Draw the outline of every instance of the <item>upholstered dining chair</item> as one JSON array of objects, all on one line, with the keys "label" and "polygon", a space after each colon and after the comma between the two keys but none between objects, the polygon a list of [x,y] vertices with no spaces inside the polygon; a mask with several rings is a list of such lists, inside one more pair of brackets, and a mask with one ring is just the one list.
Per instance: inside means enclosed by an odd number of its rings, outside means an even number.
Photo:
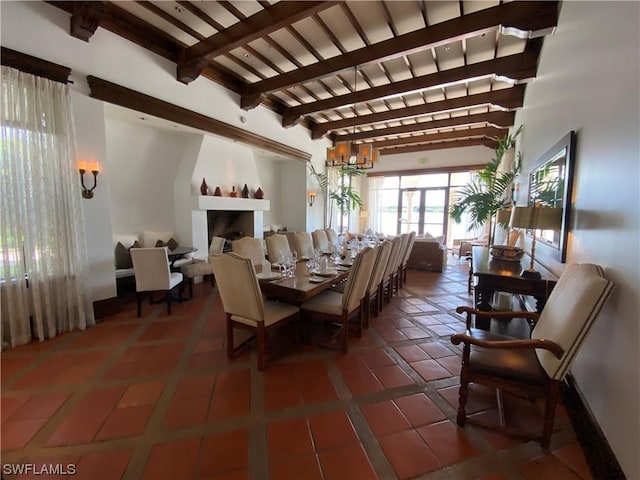
[{"label": "upholstered dining chair", "polygon": [[268,259],[272,264],[277,263],[282,263],[284,259],[290,252],[290,248],[288,240],[286,236],[276,233],[266,238],[266,243],[267,249]]},{"label": "upholstered dining chair", "polygon": [[403,285],[407,280],[407,262],[411,253],[415,241],[416,233],[417,232],[413,231],[408,234],[406,239],[399,264],[398,271],[398,285],[401,289]]},{"label": "upholstered dining chair", "polygon": [[[153,248],[136,248],[130,250],[135,277],[137,297],[137,317],[141,316],[142,297],[144,293],[148,293],[150,301],[153,304],[153,293],[157,291],[166,291],[167,315],[171,315],[172,294],[172,290],[181,283],[183,279],[183,275],[178,272],[171,272],[166,247],[155,247]],[[181,290],[179,293],[181,300]]]},{"label": "upholstered dining chair", "polygon": [[339,293],[327,290],[317,295],[301,305],[301,315],[305,318],[311,320],[327,320],[333,322],[339,322],[341,327],[339,333],[340,337],[339,342],[340,348],[343,353],[348,353],[348,343],[350,320],[355,317],[357,335],[361,336],[362,326],[362,303],[377,253],[371,247],[366,247],[357,254],[350,271],[343,293]]},{"label": "upholstered dining chair", "polygon": [[250,237],[244,237],[239,239],[238,239],[231,242],[233,252],[239,255],[250,258],[254,265],[261,265],[265,258],[262,239]]},{"label": "upholstered dining chair", "polygon": [[[223,307],[226,315],[227,354],[230,359],[239,351],[245,348],[253,338],[257,340],[256,346],[258,351],[258,369],[262,371],[266,368],[267,358],[266,345],[268,333],[290,321],[295,320],[299,317],[299,307],[274,301],[264,300],[260,288],[251,259],[239,255],[235,253],[228,253],[211,258]],[[249,329],[255,331],[255,336],[243,342],[238,346],[234,346],[234,331],[236,327]]]},{"label": "upholstered dining chair", "polygon": [[383,276],[382,285],[383,294],[380,299],[380,306],[382,306],[382,298],[383,296],[386,303],[389,303],[393,295],[393,291],[394,283],[396,278],[398,261],[403,243],[403,238],[400,236],[396,236],[391,241],[392,245],[386,268]]},{"label": "upholstered dining chair", "polygon": [[[504,433],[538,441],[544,449],[549,447],[560,386],[585,338],[611,293],[614,284],[606,278],[601,267],[593,264],[575,264],[567,267],[552,291],[540,315],[530,312],[483,312],[467,307],[458,307],[457,313],[466,313],[466,332],[450,337],[454,345],[464,343],[460,379],[459,404],[457,418],[458,425],[463,426],[468,423],[500,430]],[[469,383],[476,383],[497,389],[499,411],[501,406],[500,390],[525,397],[546,399],[542,430],[541,434],[526,433],[502,424],[492,424],[466,415],[466,409]],[[503,320],[514,318],[527,318],[535,323],[529,339],[520,339],[472,328],[472,320],[483,316]]]},{"label": "upholstered dining chair", "polygon": [[203,259],[194,257],[194,263],[185,265],[181,267],[181,272],[186,280],[189,288],[189,299],[193,299],[193,287],[194,279],[198,277],[209,277],[213,288],[215,285],[215,278],[212,265],[209,259],[213,256],[222,254],[225,246],[226,238],[214,236],[212,239],[210,244],[207,258]]},{"label": "upholstered dining chair", "polygon": [[223,253],[225,244],[226,244],[226,239],[222,237],[214,236],[211,241],[209,248],[209,255],[218,255]]},{"label": "upholstered dining chair", "polygon": [[377,255],[374,263],[374,267],[367,288],[364,299],[364,327],[368,328],[372,308],[376,317],[377,317],[380,311],[381,307],[380,299],[382,295],[382,279],[387,267],[389,257],[392,247],[392,243],[385,239],[377,248]]},{"label": "upholstered dining chair", "polygon": [[325,230],[316,230],[312,232],[312,236],[314,248],[326,253],[333,252],[332,246],[329,242]]},{"label": "upholstered dining chair", "polygon": [[325,231],[329,244],[333,247],[333,249],[337,248],[340,242],[339,243],[339,238],[337,234],[334,229],[330,228],[326,228]]},{"label": "upholstered dining chair", "polygon": [[313,257],[314,252],[313,241],[311,234],[307,232],[294,232],[294,240],[295,248],[300,259],[305,258],[309,259]]}]

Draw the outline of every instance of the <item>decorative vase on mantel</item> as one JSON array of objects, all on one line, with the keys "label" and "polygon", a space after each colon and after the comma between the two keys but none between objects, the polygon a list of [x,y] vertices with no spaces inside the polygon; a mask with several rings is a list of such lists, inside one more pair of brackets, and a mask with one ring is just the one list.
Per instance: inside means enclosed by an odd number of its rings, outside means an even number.
[{"label": "decorative vase on mantel", "polygon": [[249,192],[247,184],[245,183],[243,188],[242,191],[242,198],[249,198]]},{"label": "decorative vase on mantel", "polygon": [[233,198],[237,197],[237,191],[235,189],[235,185],[234,187],[233,185],[232,190],[230,193],[230,197],[234,197]]},{"label": "decorative vase on mantel", "polygon": [[260,186],[259,186],[254,195],[255,199],[264,199],[264,193]]},{"label": "decorative vase on mantel", "polygon": [[222,192],[219,186],[217,186],[214,192],[214,196],[218,196],[220,197],[222,196]]},{"label": "decorative vase on mantel", "polygon": [[203,178],[200,188],[200,193],[205,196],[208,195],[208,186],[205,180],[205,178]]}]

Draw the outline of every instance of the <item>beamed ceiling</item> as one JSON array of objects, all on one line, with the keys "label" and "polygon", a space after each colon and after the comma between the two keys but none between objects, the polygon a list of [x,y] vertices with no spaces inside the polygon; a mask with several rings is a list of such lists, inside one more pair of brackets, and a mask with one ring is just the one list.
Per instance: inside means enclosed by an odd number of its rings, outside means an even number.
[{"label": "beamed ceiling", "polygon": [[557,24],[559,2],[547,1],[355,1],[335,2],[313,1],[167,1],[47,2],[70,13],[70,35],[89,41],[97,28],[104,28],[176,63],[176,80],[188,84],[201,75],[238,93],[241,108],[249,110],[263,104],[281,114],[285,128],[301,122],[309,128],[313,139],[328,136],[335,141],[373,142],[382,155],[476,145],[494,148],[496,137],[503,137],[514,121],[515,111],[522,106],[526,83],[536,76],[538,58],[545,35],[552,33]]}]

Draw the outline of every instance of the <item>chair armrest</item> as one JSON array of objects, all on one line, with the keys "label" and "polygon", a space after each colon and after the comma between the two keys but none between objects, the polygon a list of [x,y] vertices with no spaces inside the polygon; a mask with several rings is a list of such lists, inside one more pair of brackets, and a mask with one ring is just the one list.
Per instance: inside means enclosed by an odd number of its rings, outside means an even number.
[{"label": "chair armrest", "polygon": [[462,343],[490,349],[542,349],[550,351],[556,358],[560,359],[564,353],[563,347],[552,341],[544,339],[524,339],[502,340],[487,340],[474,337],[471,330],[467,330],[465,334],[456,334],[451,336],[451,342],[455,345]]},{"label": "chair armrest", "polygon": [[502,320],[506,320],[514,318],[525,318],[531,320],[535,323],[539,317],[538,313],[526,311],[483,311],[467,306],[460,306],[456,308],[456,312],[460,314],[465,313],[467,314],[466,325],[467,330],[471,328],[471,316],[474,315],[485,318],[494,318]]}]

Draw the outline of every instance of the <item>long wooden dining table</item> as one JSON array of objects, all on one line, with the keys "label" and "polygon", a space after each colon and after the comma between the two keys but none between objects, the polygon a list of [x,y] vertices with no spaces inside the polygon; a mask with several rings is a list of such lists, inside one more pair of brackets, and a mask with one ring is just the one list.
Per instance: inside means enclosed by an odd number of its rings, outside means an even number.
[{"label": "long wooden dining table", "polygon": [[270,298],[277,299],[284,302],[297,305],[301,304],[335,284],[347,278],[349,273],[349,269],[340,270],[334,275],[323,277],[324,281],[317,283],[310,281],[311,275],[304,261],[300,261],[296,264],[295,275],[292,277],[284,277],[279,279],[268,281],[260,281],[260,286],[263,294]]}]

